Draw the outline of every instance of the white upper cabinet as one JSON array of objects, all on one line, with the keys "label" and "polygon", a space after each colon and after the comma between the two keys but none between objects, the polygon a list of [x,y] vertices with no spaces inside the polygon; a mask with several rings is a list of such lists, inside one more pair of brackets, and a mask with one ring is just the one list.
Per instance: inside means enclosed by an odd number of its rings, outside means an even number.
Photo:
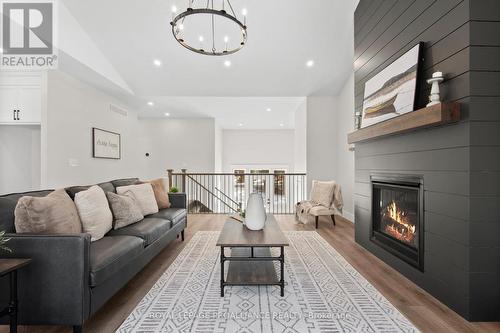
[{"label": "white upper cabinet", "polygon": [[42,104],[40,80],[30,76],[26,77],[12,76],[14,77],[2,77],[0,81],[0,124],[40,124],[41,120],[41,114]]}]

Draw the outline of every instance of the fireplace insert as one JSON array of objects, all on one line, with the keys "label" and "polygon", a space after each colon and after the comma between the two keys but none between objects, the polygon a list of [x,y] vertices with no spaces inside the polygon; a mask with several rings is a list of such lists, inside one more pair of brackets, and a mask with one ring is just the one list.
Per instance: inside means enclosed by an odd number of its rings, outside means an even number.
[{"label": "fireplace insert", "polygon": [[371,239],[374,243],[415,267],[423,271],[423,256],[424,250],[423,243],[424,239],[423,216],[423,182],[422,177],[405,175],[397,175],[375,174],[371,175],[372,195],[372,212]]}]

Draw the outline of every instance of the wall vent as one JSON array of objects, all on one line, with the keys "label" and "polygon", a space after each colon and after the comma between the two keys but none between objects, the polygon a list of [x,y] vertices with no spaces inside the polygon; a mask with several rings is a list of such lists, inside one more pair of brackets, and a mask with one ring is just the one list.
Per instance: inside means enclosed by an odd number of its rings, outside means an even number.
[{"label": "wall vent", "polygon": [[120,107],[113,104],[110,104],[110,111],[116,113],[117,113],[123,116],[128,116],[128,111]]}]

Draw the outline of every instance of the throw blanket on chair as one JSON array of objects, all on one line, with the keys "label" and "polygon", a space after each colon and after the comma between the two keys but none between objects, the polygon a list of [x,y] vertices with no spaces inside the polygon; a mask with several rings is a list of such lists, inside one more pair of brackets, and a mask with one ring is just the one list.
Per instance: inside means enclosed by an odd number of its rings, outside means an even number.
[{"label": "throw blanket on chair", "polygon": [[337,215],[342,214],[343,201],[340,184],[339,186],[335,181],[325,182],[313,181],[313,185],[311,191],[310,200],[302,201],[296,204],[296,221],[300,223],[307,223],[312,220],[312,216],[331,215]]},{"label": "throw blanket on chair", "polygon": [[298,202],[296,205],[296,212],[295,216],[297,222],[305,224],[309,222],[312,216],[309,213],[312,207],[319,206],[318,202],[317,204],[311,201],[301,201],[303,202]]}]

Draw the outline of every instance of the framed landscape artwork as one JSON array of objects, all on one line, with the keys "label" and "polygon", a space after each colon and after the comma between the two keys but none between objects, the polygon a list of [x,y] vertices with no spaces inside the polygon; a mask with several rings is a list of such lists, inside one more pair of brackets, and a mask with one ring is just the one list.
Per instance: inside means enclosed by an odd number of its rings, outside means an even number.
[{"label": "framed landscape artwork", "polygon": [[419,65],[420,67],[420,53],[422,46],[422,42],[414,47],[367,81],[365,85],[362,116],[361,127],[363,128],[415,110]]},{"label": "framed landscape artwork", "polygon": [[121,159],[121,139],[120,134],[104,130],[97,128],[92,128],[93,146],[93,158]]}]

